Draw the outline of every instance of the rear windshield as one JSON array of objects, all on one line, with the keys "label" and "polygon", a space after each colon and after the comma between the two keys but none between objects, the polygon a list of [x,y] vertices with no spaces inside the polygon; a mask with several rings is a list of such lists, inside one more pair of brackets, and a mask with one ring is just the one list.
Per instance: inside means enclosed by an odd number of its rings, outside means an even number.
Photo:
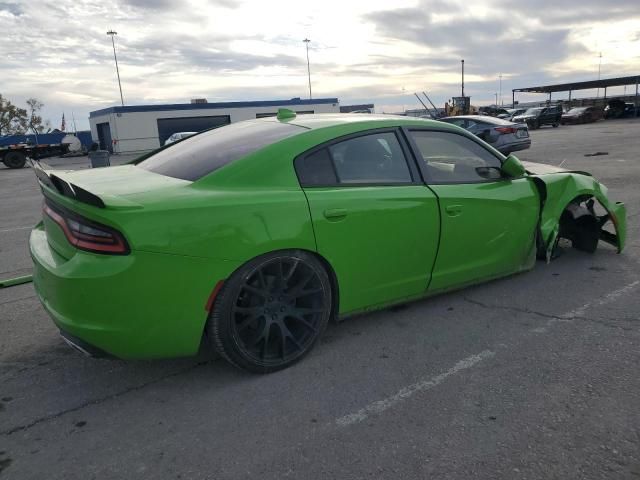
[{"label": "rear windshield", "polygon": [[205,132],[185,139],[152,155],[138,164],[139,167],[155,173],[185,180],[194,181],[236,160],[246,156],[268,145],[306,130],[305,128],[294,125],[278,122],[262,122],[250,121],[236,123]]}]

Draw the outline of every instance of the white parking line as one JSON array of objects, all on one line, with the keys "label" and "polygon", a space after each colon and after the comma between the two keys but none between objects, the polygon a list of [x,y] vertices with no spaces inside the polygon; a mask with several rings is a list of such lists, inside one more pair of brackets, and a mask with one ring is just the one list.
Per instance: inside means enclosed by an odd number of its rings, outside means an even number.
[{"label": "white parking line", "polygon": [[548,320],[544,326],[532,329],[531,332],[536,333],[545,333],[549,327],[558,322],[569,322],[576,318],[583,316],[589,308],[606,305],[613,302],[623,295],[632,290],[640,284],[640,280],[637,280],[619,289],[609,293],[597,300],[587,303],[560,316],[560,318],[555,318]]},{"label": "white parking line", "polygon": [[32,226],[24,226],[20,227],[16,227],[5,229],[0,229],[0,233],[10,232],[22,230],[31,229],[34,227]]},{"label": "white parking line", "polygon": [[[373,402],[354,413],[338,418],[335,422],[338,427],[346,427],[360,422],[372,415],[378,414],[419,392],[425,391],[437,386],[449,377],[459,372],[470,368],[482,361],[495,355],[492,350],[485,350],[477,354],[466,358],[460,361],[448,370],[432,378],[423,380],[403,388],[393,395],[384,399]],[[571,322],[575,319],[584,316],[587,310],[591,308],[605,305],[611,303],[640,285],[640,280],[636,280],[593,301],[587,303],[560,316],[547,321],[545,326],[535,328],[529,331],[536,333],[545,333],[549,327],[558,322]],[[503,343],[498,347],[507,347]]]},{"label": "white parking line", "polygon": [[423,380],[403,388],[393,395],[384,399],[372,403],[354,413],[346,415],[337,419],[336,424],[341,427],[345,427],[362,421],[372,414],[378,414],[392,407],[399,402],[408,398],[414,394],[423,391],[428,390],[438,385],[451,376],[463,370],[468,369],[480,362],[495,355],[491,350],[486,350],[466,358],[460,361],[448,370],[430,379]]}]

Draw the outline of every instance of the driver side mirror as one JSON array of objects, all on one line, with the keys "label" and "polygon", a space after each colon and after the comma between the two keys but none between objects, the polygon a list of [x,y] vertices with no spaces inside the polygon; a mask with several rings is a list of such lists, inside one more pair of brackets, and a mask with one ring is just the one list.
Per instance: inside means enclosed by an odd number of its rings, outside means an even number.
[{"label": "driver side mirror", "polygon": [[501,170],[506,177],[513,178],[519,178],[523,176],[526,172],[525,168],[518,158],[514,155],[510,154],[505,160],[502,164]]}]

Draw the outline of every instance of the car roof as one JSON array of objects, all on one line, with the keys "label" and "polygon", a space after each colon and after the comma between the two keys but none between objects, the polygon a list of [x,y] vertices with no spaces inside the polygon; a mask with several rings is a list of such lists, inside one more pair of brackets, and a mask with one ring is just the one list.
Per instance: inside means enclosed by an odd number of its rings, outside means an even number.
[{"label": "car roof", "polygon": [[[303,114],[283,121],[288,123],[310,129],[314,129],[360,123],[369,124],[373,126],[377,123],[393,123],[399,125],[420,125],[438,127],[442,124],[435,120],[397,115],[375,114],[357,114],[349,113],[347,114]],[[274,121],[274,116],[267,119],[262,119]]]}]

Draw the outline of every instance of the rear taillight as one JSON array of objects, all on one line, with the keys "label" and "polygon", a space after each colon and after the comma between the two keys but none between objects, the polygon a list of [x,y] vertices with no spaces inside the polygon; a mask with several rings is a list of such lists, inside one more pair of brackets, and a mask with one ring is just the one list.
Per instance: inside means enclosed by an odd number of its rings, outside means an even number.
[{"label": "rear taillight", "polygon": [[517,131],[517,129],[513,127],[496,127],[495,130],[502,134],[507,134],[516,133]]},{"label": "rear taillight", "polygon": [[96,223],[76,214],[45,202],[43,206],[44,214],[53,220],[63,231],[69,243],[80,249],[94,253],[124,255],[128,254],[130,250],[127,243],[122,234],[110,227]]}]

